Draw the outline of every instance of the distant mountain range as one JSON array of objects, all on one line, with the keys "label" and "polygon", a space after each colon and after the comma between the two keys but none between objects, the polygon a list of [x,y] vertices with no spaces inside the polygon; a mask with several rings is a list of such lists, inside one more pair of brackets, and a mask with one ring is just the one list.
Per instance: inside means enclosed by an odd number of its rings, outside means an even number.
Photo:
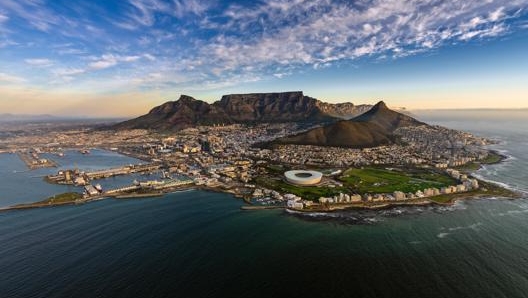
[{"label": "distant mountain range", "polygon": [[355,105],[351,103],[332,104],[323,102],[311,97],[306,96],[300,91],[293,92],[237,94],[225,95],[218,101],[211,104],[183,95],[176,101],[170,101],[154,108],[147,114],[115,125],[114,129],[135,129],[178,130],[199,125],[229,124],[240,123],[248,124],[257,123],[300,122],[307,122],[328,123],[343,119],[348,119],[363,113],[372,107],[368,105]]},{"label": "distant mountain range", "polygon": [[291,136],[283,137],[262,145],[265,147],[286,144],[328,146],[338,147],[359,148],[366,148],[392,144],[396,141],[395,130],[401,127],[427,125],[407,115],[390,110],[382,100],[374,106],[368,111],[350,120],[343,120],[324,126],[312,129],[308,131]]},{"label": "distant mountain range", "polygon": [[408,115],[389,109],[384,102],[380,101],[375,105],[355,105],[351,103],[332,104],[323,102],[298,92],[237,94],[225,95],[219,100],[211,104],[183,95],[176,101],[170,101],[152,109],[148,114],[114,125],[112,129],[147,129],[171,131],[202,125],[227,124],[240,123],[244,124],[294,122],[316,123],[322,126],[295,135],[283,137],[264,144],[257,144],[262,147],[272,147],[277,145],[286,144],[329,146],[355,148],[365,148],[393,144],[397,139],[394,131],[400,127],[426,125]]}]

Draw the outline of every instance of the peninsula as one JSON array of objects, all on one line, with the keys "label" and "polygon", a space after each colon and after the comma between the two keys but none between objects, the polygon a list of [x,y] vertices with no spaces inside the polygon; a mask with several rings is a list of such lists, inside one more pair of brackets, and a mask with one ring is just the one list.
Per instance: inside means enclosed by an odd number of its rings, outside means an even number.
[{"label": "peninsula", "polygon": [[[464,132],[427,124],[410,116],[391,109],[383,101],[375,105],[331,104],[306,96],[300,92],[225,95],[221,100],[211,104],[183,95],[176,101],[169,102],[154,108],[147,115],[108,126],[64,128],[50,131],[44,134],[18,133],[0,140],[0,151],[19,152],[21,157],[30,157],[45,164],[54,164],[37,157],[40,152],[61,153],[62,148],[74,148],[85,152],[87,148],[103,148],[141,159],[146,163],[90,172],[79,169],[65,169],[45,178],[51,183],[79,186],[81,197],[64,195],[62,200],[50,200],[13,207],[17,209],[87,202],[105,197],[130,198],[157,196],[170,191],[193,188],[227,192],[244,199],[248,204],[247,209],[287,208],[296,210],[327,211],[350,208],[379,208],[393,206],[424,204],[448,204],[460,198],[484,196],[515,197],[516,193],[471,176],[471,171],[483,164],[499,162],[505,157],[486,148],[493,141]],[[101,189],[96,180],[113,176],[156,171],[162,173],[158,179],[152,180],[131,181],[129,186],[112,189]],[[314,183],[298,183],[285,173],[291,170],[312,173],[320,173]],[[33,162],[27,161],[29,169]]]}]

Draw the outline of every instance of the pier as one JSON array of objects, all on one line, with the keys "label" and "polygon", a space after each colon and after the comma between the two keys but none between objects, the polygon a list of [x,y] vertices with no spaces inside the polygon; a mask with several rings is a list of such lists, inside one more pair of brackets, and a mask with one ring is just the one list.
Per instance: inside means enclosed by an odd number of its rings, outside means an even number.
[{"label": "pier", "polygon": [[132,173],[148,172],[155,171],[160,169],[161,165],[157,164],[142,164],[138,165],[124,166],[123,167],[108,169],[90,172],[86,172],[85,174],[90,180],[97,179],[106,178],[114,176],[131,174]]},{"label": "pier", "polygon": [[57,165],[54,161],[50,159],[40,158],[40,156],[36,153],[18,152],[18,154],[19,158],[23,161],[30,170],[38,169],[39,168],[56,167]]},{"label": "pier", "polygon": [[122,175],[126,175],[134,173],[152,172],[160,169],[162,165],[150,163],[152,164],[144,164],[124,166],[116,168],[107,169],[94,171],[90,172],[82,172],[77,169],[60,171],[55,175],[49,175],[45,177],[48,182],[60,184],[81,185],[86,185],[89,181],[99,179]]}]

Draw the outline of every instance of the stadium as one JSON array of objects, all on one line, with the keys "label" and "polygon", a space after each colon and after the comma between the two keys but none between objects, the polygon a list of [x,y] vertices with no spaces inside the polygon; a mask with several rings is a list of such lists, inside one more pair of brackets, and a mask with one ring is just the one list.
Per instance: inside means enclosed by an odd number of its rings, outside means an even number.
[{"label": "stadium", "polygon": [[292,184],[302,186],[317,185],[321,180],[323,175],[321,172],[310,170],[292,170],[284,173],[286,181]]}]

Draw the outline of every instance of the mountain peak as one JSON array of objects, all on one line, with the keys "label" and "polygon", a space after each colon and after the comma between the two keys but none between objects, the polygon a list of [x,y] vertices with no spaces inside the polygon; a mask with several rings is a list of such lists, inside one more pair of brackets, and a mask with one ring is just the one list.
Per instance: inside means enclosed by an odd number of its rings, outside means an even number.
[{"label": "mountain peak", "polygon": [[359,148],[366,148],[392,144],[396,142],[395,130],[401,127],[417,126],[425,124],[413,118],[391,110],[386,105],[383,101],[380,101],[368,111],[350,120],[344,120],[325,126],[315,128],[299,134],[280,138],[271,142],[270,144],[291,144]]},{"label": "mountain peak", "polygon": [[372,109],[389,109],[385,103],[384,101],[380,101],[372,107],[374,108]]},{"label": "mountain peak", "polygon": [[178,100],[179,101],[188,102],[192,102],[196,101],[196,99],[190,96],[182,94]]}]

